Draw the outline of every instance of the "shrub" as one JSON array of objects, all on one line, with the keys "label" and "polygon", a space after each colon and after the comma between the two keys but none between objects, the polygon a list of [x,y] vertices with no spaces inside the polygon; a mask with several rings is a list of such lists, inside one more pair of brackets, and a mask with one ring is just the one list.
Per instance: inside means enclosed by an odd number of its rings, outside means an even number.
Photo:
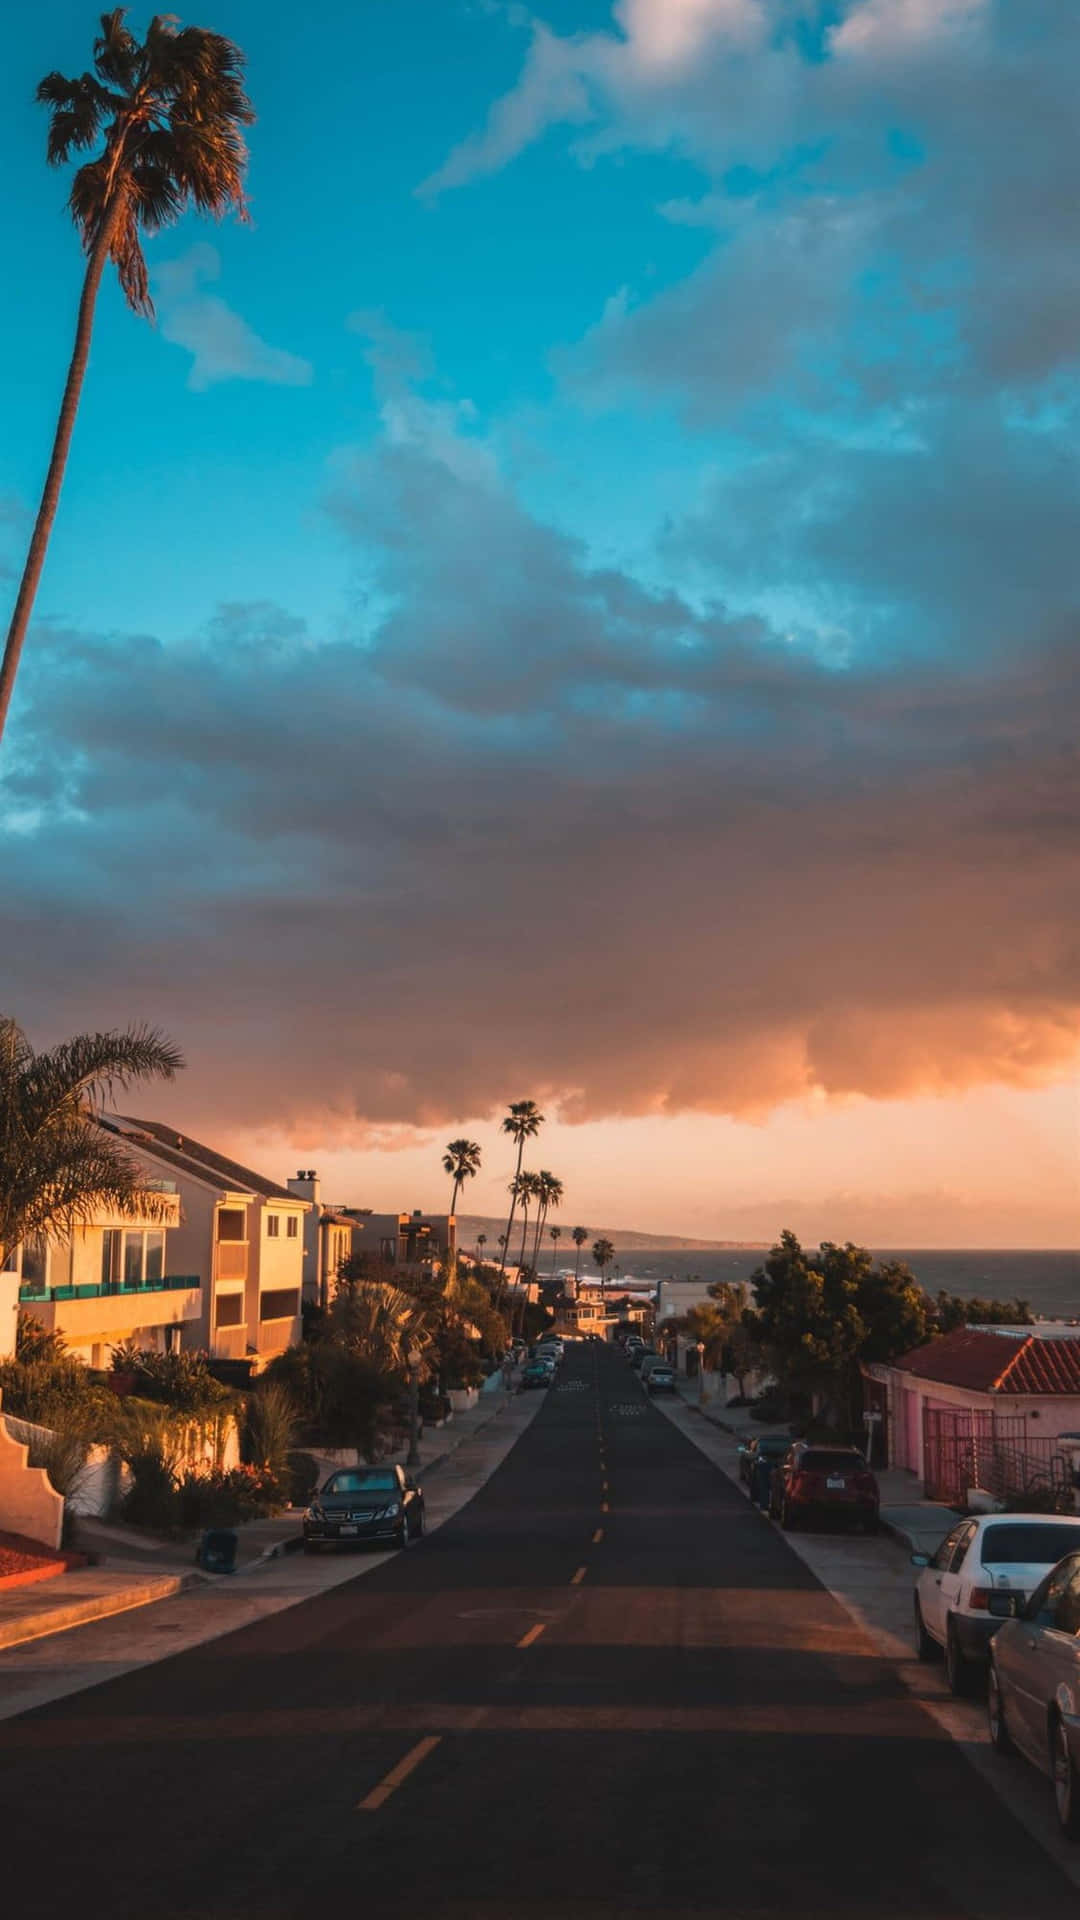
[{"label": "shrub", "polygon": [[248,1398],[241,1428],[241,1448],[243,1460],[251,1464],[272,1469],[279,1481],[287,1478],[289,1456],[297,1435],[297,1413],[292,1395],[284,1385],[274,1379],[261,1384]]},{"label": "shrub", "polygon": [[231,1526],[278,1511],[286,1503],[285,1490],[277,1477],[253,1466],[242,1466],[227,1472],[185,1473],[174,1496],[177,1524],[187,1530],[218,1526]]},{"label": "shrub", "polygon": [[15,1357],[17,1361],[29,1364],[40,1362],[55,1362],[66,1354],[66,1345],[62,1335],[58,1331],[46,1329],[33,1314],[24,1309],[19,1309],[17,1316]]},{"label": "shrub", "polygon": [[291,1451],[287,1459],[288,1473],[287,1488],[291,1506],[307,1505],[318,1485],[319,1475],[318,1463],[310,1453],[302,1451]]},{"label": "shrub", "polygon": [[31,1435],[28,1441],[28,1465],[44,1469],[54,1490],[66,1500],[75,1493],[85,1477],[90,1440],[78,1427],[55,1430],[48,1429]]},{"label": "shrub", "polygon": [[139,1347],[129,1340],[113,1348],[109,1356],[113,1372],[135,1374],[137,1395],[182,1412],[200,1414],[221,1406],[231,1398],[230,1390],[209,1373],[207,1353],[201,1351],[165,1353]]}]

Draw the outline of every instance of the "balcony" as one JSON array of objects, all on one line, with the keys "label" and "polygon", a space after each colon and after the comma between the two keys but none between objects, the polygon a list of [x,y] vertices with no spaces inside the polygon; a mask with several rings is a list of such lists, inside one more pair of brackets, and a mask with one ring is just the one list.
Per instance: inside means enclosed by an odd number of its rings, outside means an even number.
[{"label": "balcony", "polygon": [[139,1327],[160,1326],[198,1321],[202,1308],[202,1289],[199,1275],[170,1276],[137,1285],[90,1283],[49,1287],[21,1286],[19,1293],[20,1304],[30,1309],[42,1325],[77,1341],[116,1337]]},{"label": "balcony", "polygon": [[216,1271],[215,1278],[219,1281],[246,1281],[248,1273],[248,1241],[221,1240],[216,1245]]}]

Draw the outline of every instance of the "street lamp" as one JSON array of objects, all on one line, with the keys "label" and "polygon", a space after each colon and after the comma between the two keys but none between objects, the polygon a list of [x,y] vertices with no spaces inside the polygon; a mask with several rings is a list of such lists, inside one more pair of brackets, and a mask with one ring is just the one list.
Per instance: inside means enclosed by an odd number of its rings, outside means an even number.
[{"label": "street lamp", "polygon": [[410,1426],[409,1433],[409,1445],[406,1464],[409,1469],[420,1465],[420,1455],[418,1441],[419,1411],[419,1380],[422,1361],[420,1350],[414,1346],[407,1350],[406,1359],[410,1380],[409,1411]]},{"label": "street lamp", "polygon": [[695,1349],[697,1354],[698,1364],[699,1392],[699,1403],[703,1402],[705,1397],[704,1388],[704,1364],[705,1346],[703,1341],[697,1340]]}]

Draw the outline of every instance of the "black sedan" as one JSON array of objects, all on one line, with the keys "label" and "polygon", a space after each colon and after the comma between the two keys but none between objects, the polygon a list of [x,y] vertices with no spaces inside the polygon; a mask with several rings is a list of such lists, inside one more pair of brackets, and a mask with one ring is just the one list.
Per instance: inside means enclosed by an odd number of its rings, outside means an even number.
[{"label": "black sedan", "polygon": [[405,1548],[425,1530],[423,1491],[413,1477],[396,1465],[387,1467],[339,1469],[330,1475],[313,1499],[303,1518],[304,1552],[314,1553],[324,1546],[356,1545],[374,1542]]}]

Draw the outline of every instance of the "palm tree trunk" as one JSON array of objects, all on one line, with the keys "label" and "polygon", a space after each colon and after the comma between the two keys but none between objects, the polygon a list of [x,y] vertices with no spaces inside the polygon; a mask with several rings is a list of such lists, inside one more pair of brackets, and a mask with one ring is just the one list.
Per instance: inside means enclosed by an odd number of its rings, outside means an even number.
[{"label": "palm tree trunk", "polygon": [[519,1148],[517,1164],[515,1175],[515,1186],[511,1190],[511,1205],[508,1217],[505,1240],[500,1265],[500,1273],[504,1273],[506,1264],[517,1201],[516,1182],[520,1175],[523,1157],[524,1137],[519,1140]]},{"label": "palm tree trunk", "polygon": [[532,1264],[535,1272],[539,1273],[539,1249],[544,1225],[547,1213],[547,1205],[545,1204],[542,1209],[538,1208],[537,1220],[534,1241]]},{"label": "palm tree trunk", "polygon": [[38,512],[0,666],[0,735],[2,739],[24,641],[38,590],[57,509],[89,355],[97,295],[123,203],[117,197],[89,256],[79,305],[74,345],[61,405],[51,455]]},{"label": "palm tree trunk", "polygon": [[523,1208],[523,1228],[521,1246],[519,1258],[519,1267],[524,1268],[526,1261],[528,1222],[528,1203],[526,1198]]}]

